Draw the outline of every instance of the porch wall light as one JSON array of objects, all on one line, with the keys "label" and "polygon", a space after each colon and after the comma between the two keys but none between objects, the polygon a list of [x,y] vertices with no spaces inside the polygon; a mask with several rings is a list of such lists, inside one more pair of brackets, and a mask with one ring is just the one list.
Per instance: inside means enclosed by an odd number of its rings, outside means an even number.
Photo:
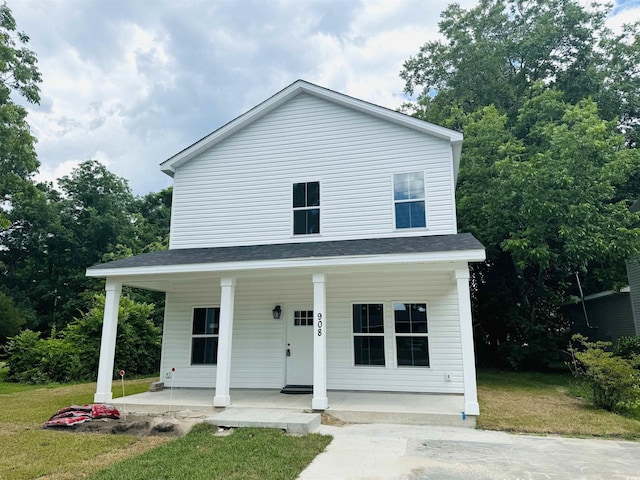
[{"label": "porch wall light", "polygon": [[275,319],[277,320],[281,318],[281,314],[282,312],[281,307],[280,305],[276,305],[274,309],[272,311],[273,319]]}]

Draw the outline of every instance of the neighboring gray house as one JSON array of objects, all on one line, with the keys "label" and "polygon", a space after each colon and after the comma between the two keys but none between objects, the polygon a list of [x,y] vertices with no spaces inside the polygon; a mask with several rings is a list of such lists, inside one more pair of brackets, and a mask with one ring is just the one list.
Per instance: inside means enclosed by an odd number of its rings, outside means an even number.
[{"label": "neighboring gray house", "polygon": [[239,117],[162,163],[160,168],[174,179],[170,250],[141,255],[88,268],[87,275],[106,278],[106,301],[96,402],[110,401],[119,299],[123,284],[166,293],[160,379],[167,379],[175,367],[174,387],[215,388],[212,405],[229,406],[233,388],[279,389],[286,385],[312,385],[311,409],[328,409],[332,390],[381,391],[440,393],[457,395],[466,415],[478,415],[468,265],[485,259],[484,247],[471,235],[457,233],[455,191],[463,134],[299,80]]},{"label": "neighboring gray house", "polygon": [[[617,291],[606,291],[583,297],[584,305],[578,301],[573,304],[565,305],[566,311],[572,323],[572,331],[583,334],[591,340],[614,341],[620,337],[640,335],[640,256],[626,262],[629,286]],[[631,212],[640,212],[640,200],[630,207]]]},{"label": "neighboring gray house", "polygon": [[[630,292],[630,299],[633,315],[636,335],[640,335],[640,255],[635,258],[627,261],[627,270]],[[640,212],[640,199],[629,209],[633,212]]]},{"label": "neighboring gray house", "polygon": [[634,336],[638,334],[637,325],[634,320],[629,286],[617,291],[606,291],[584,297],[584,306],[579,300],[564,307],[571,321],[573,333],[581,333],[593,341],[613,341],[623,336]]}]

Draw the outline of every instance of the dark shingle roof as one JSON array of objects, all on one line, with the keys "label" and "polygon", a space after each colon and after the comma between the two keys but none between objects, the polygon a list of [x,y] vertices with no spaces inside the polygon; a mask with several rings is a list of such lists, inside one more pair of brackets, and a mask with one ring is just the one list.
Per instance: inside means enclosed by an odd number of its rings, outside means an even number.
[{"label": "dark shingle roof", "polygon": [[483,245],[469,233],[464,234],[349,240],[242,246],[176,249],[152,252],[93,266],[88,270],[196,264],[203,263],[217,263],[305,258],[320,258],[350,256],[401,254],[442,252],[484,249]]}]

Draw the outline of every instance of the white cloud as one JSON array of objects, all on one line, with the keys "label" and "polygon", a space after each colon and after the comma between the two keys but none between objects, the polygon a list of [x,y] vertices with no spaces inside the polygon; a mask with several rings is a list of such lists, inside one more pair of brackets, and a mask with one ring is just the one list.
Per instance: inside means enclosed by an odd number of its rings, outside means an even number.
[{"label": "white cloud", "polygon": [[[437,38],[439,14],[449,4],[449,0],[282,0],[204,1],[175,2],[171,0],[124,2],[29,0],[11,4],[19,28],[31,36],[31,48],[36,51],[43,76],[41,106],[30,108],[29,121],[38,140],[37,150],[42,164],[38,178],[51,180],[68,173],[77,164],[92,157],[108,164],[111,172],[128,179],[135,193],[141,194],[167,186],[172,181],[158,170],[159,163],[299,78],[394,109],[403,103],[403,81],[398,77],[404,61],[417,52],[423,43]],[[640,6],[633,0],[607,21],[613,27],[640,18]],[[464,9],[473,6],[476,1],[458,1]]]}]

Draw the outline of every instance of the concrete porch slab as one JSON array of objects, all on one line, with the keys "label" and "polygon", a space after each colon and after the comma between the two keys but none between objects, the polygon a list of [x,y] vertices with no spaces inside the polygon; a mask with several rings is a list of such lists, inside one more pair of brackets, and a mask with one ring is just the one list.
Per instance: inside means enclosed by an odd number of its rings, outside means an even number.
[{"label": "concrete porch slab", "polygon": [[[469,416],[463,417],[464,397],[460,395],[399,393],[395,392],[370,392],[338,391],[328,390],[329,409],[325,412],[340,420],[351,423],[381,423],[423,425],[437,425],[475,427],[475,417]],[[184,411],[201,412],[205,415],[214,415],[216,411],[213,406],[214,389],[197,389],[177,388],[172,391],[168,389],[157,392],[147,392],[122,398],[115,399],[111,402],[130,412],[162,413]],[[263,409],[277,417],[279,409],[300,413],[311,412],[311,395],[291,395],[281,394],[279,390],[257,389],[232,389],[230,393],[232,405],[223,411],[250,409]]]},{"label": "concrete porch slab", "polygon": [[222,427],[247,427],[274,428],[286,430],[288,433],[301,434],[310,433],[320,426],[321,422],[321,416],[317,413],[303,413],[295,410],[275,409],[245,408],[228,408],[212,417],[205,419],[206,422]]}]

